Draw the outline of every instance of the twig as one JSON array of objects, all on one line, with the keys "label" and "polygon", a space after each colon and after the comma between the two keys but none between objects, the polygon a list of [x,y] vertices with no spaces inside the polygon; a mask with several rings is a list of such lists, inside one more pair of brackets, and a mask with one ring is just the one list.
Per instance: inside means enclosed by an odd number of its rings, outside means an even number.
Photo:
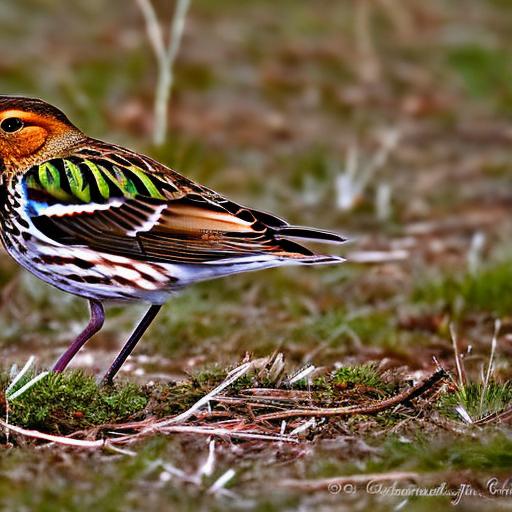
[{"label": "twig", "polygon": [[[8,424],[4,421],[0,419],[0,426],[8,430],[27,437],[44,440],[67,446],[82,448],[103,448],[112,445],[123,445],[137,441],[149,434],[149,431],[145,430],[138,433],[115,438],[96,440],[83,440],[62,436],[48,434],[34,430],[25,429],[14,425]],[[263,433],[216,427],[212,426],[174,425],[159,429],[158,432],[166,434],[177,433],[184,433],[233,438],[259,440],[285,442],[298,443],[297,439],[288,436],[280,435],[272,435]]]},{"label": "twig", "polygon": [[211,426],[204,426],[174,425],[158,430],[162,433],[188,433],[206,435],[210,435],[220,437],[230,437],[242,439],[247,439],[284,442],[296,443],[300,442],[295,438],[284,435],[274,435],[248,431],[244,431],[233,429],[222,428]]},{"label": "twig", "polygon": [[448,375],[443,369],[439,369],[428,377],[414,386],[390,398],[365,406],[355,406],[331,408],[320,408],[298,409],[266,414],[262,415],[256,417],[255,421],[258,422],[274,420],[300,416],[346,416],[362,414],[365,415],[375,414],[382,411],[403,403],[419,396],[427,391]]},{"label": "twig", "polygon": [[[317,423],[315,418],[311,418],[292,430],[289,435],[292,436],[301,434],[306,431],[313,427],[315,427]],[[283,419],[283,423],[285,424],[285,422]]]},{"label": "twig", "polygon": [[[306,400],[310,402],[314,395],[314,392],[303,390],[277,389],[271,388],[249,388],[240,391],[240,395],[244,397],[250,397],[256,400],[292,401]],[[217,399],[222,398],[234,398],[232,397],[217,397]]]},{"label": "twig", "polygon": [[509,420],[512,416],[512,406],[500,412],[495,412],[488,415],[473,422],[474,425],[486,425],[484,424],[503,422]]},{"label": "twig", "polygon": [[98,440],[92,441],[75,439],[67,437],[48,434],[34,430],[25,429],[14,425],[9,424],[0,419],[0,426],[8,430],[24,436],[48,441],[70,446],[85,448],[100,448],[105,446],[106,440]]},{"label": "twig", "polygon": [[359,64],[358,70],[361,80],[366,83],[372,84],[376,83],[380,75],[380,65],[377,53],[372,36],[371,17],[371,10],[374,4],[369,0],[360,0],[356,1],[354,26],[355,25],[356,44],[359,56],[357,60]]},{"label": "twig", "polygon": [[186,411],[178,415],[147,427],[147,430],[160,429],[169,425],[178,423],[186,420],[196,413],[195,412],[205,405],[217,395],[249,371],[254,365],[255,361],[251,361],[243,364],[232,370],[221,384],[199,400],[191,407]]},{"label": "twig", "polygon": [[231,480],[232,480],[236,473],[234,469],[230,468],[222,475],[216,480],[208,490],[209,493],[214,494],[218,493],[223,490],[226,484]]},{"label": "twig", "polygon": [[464,367],[462,363],[458,344],[458,340],[456,330],[454,324],[450,322],[449,329],[453,347],[458,379],[459,381],[459,387],[461,391],[463,391],[465,382],[466,381]]},{"label": "twig", "polygon": [[[11,383],[9,384],[5,390],[5,393],[7,397],[10,393],[10,392],[30,369],[33,365],[35,361],[35,356],[31,355],[24,366],[17,374],[13,379]],[[14,365],[13,368],[17,368]]]},{"label": "twig", "polygon": [[312,373],[316,370],[315,366],[310,364],[306,366],[306,367],[302,369],[290,378],[289,379],[287,383],[289,385],[295,384],[301,380],[305,379]]},{"label": "twig", "polygon": [[156,146],[164,143],[167,131],[167,113],[174,77],[173,68],[180,46],[185,24],[186,15],[190,4],[190,0],[177,0],[174,14],[169,31],[170,35],[168,46],[165,46],[163,34],[159,24],[155,10],[150,0],[136,0],[145,20],[147,34],[157,60],[158,70],[158,79],[155,96],[154,111],[155,117],[153,139]]},{"label": "twig", "polygon": [[348,211],[352,209],[360,198],[367,187],[372,181],[379,170],[384,168],[392,153],[399,144],[401,136],[401,130],[398,128],[388,128],[380,134],[379,148],[368,163],[366,165],[360,161],[357,145],[351,145],[348,150],[344,170],[338,173],[335,179],[336,200],[337,208],[343,211]]}]

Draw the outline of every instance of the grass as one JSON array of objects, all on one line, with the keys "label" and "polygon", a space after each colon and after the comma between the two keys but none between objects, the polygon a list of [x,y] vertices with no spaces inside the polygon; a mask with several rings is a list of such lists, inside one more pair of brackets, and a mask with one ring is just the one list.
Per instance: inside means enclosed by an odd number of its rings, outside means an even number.
[{"label": "grass", "polygon": [[510,453],[512,441],[506,433],[500,432],[492,434],[488,432],[479,442],[471,439],[459,440],[456,444],[449,437],[441,436],[437,438],[432,436],[407,439],[389,439],[383,445],[376,462],[367,464],[367,471],[379,471],[395,469],[429,472],[466,469],[472,469],[479,472],[487,472],[491,471],[500,472],[506,471],[512,461]]},{"label": "grass", "polygon": [[[8,507],[17,502],[39,510],[46,510],[50,503],[65,510],[78,510],[78,506],[102,504],[104,510],[115,510],[114,506],[137,507],[140,503],[139,486],[159,486],[168,465],[178,467],[182,475],[176,479],[175,485],[152,495],[147,502],[156,505],[170,499],[179,506],[196,507],[203,503],[203,494],[234,462],[229,448],[220,444],[214,472],[199,479],[193,476],[204,461],[198,454],[191,456],[204,441],[190,436],[171,439],[154,438],[139,444],[135,456],[110,459],[112,455],[96,453],[80,461],[80,482],[63,488],[63,474],[79,476],[66,459],[52,463],[28,491],[29,480],[19,478],[17,486],[6,493],[5,480],[0,482],[1,504]],[[371,433],[383,426],[388,430],[398,427],[412,417],[406,411],[382,414],[384,420],[358,417],[348,420],[334,419],[323,427],[329,431],[344,428],[358,434],[348,437],[349,449],[338,455],[321,445],[302,462],[297,460],[294,445],[284,446],[278,457],[283,458],[285,474],[292,478],[306,463],[308,479],[367,473],[385,473],[391,471],[415,471],[425,474],[425,485],[438,485],[440,475],[459,470],[474,471],[477,480],[489,472],[501,479],[512,463],[510,458],[511,440],[507,432],[493,426],[481,429],[479,437],[459,435],[457,444],[445,430],[427,426],[387,435],[383,440]],[[17,425],[62,434],[107,422],[116,422],[177,413],[217,385],[225,376],[225,369],[210,367],[197,372],[185,381],[170,385],[140,386],[130,383],[99,389],[93,378],[79,371],[69,372],[59,375],[51,374],[10,404],[9,422]],[[331,390],[332,396],[358,390],[359,396],[350,393],[351,401],[372,398],[373,389],[385,394],[390,391],[389,384],[384,381],[374,363],[340,367],[313,383],[313,390]],[[273,446],[250,446],[246,446],[246,458],[236,464],[235,489],[244,491],[249,502],[259,503],[255,510],[276,510],[284,503],[293,503],[297,498],[282,488],[269,503],[257,499],[253,485],[263,455],[270,461]],[[46,464],[44,451],[31,451],[25,441],[23,448],[12,451],[0,461],[0,471],[5,475],[12,475],[21,461],[36,468]],[[491,382],[485,401],[486,407],[499,407],[509,404],[512,398],[509,385],[498,388]],[[248,375],[231,388],[231,393],[238,397],[247,387],[276,385],[259,372]],[[468,388],[466,406],[475,401],[479,395]],[[449,409],[452,395],[445,395],[443,407]],[[197,482],[192,488],[180,479],[185,477]],[[370,422],[365,434],[361,435],[362,421]],[[234,503],[232,498],[222,505],[229,509]],[[94,493],[84,496],[84,489],[94,488]],[[8,379],[3,373],[0,379],[4,387]],[[340,443],[339,437],[332,437],[330,443]],[[358,453],[358,464],[353,463],[354,452]],[[107,483],[115,475],[114,482]],[[213,506],[221,506],[222,500]]]},{"label": "grass", "polygon": [[484,312],[499,316],[508,315],[512,310],[512,262],[509,258],[503,260],[487,264],[475,273],[452,273],[419,286],[413,294],[413,300],[419,303],[425,303],[434,305],[441,309],[446,309],[452,314],[459,315],[466,312]]},{"label": "grass", "polygon": [[[163,417],[183,412],[216,387],[227,377],[227,370],[219,366],[209,366],[197,371],[182,381],[147,385],[124,382],[109,386],[99,386],[93,377],[79,370],[65,372],[61,374],[51,373],[34,384],[18,397],[8,400],[3,397],[0,413],[8,416],[11,423],[21,427],[54,434],[65,435],[78,431],[111,424]],[[223,393],[236,398],[233,408],[215,400],[209,408],[218,408],[233,419],[244,417],[252,406],[258,407],[260,412],[273,412],[275,406],[266,399],[258,404],[260,393],[251,398],[254,389],[259,388],[265,394],[272,390],[278,393],[277,405],[281,399],[291,409],[302,404],[318,407],[327,407],[358,404],[364,406],[384,398],[397,389],[397,382],[391,383],[384,380],[374,363],[368,363],[342,367],[310,382],[303,379],[290,386],[283,364],[276,365],[271,358],[264,367],[252,370],[238,379]],[[32,379],[33,375],[26,373],[9,393],[9,397]],[[4,372],[0,377],[0,382],[5,390],[9,380]],[[387,416],[386,422],[391,423],[401,420],[399,415]],[[255,415],[249,412],[248,423]]]},{"label": "grass", "polygon": [[325,459],[309,467],[308,478],[329,478],[337,476],[364,473],[383,473],[391,471],[416,471],[425,474],[425,480],[435,477],[436,473],[471,469],[480,474],[493,473],[501,476],[507,469],[511,462],[510,449],[512,441],[506,433],[498,431],[493,432],[487,431],[485,436],[479,439],[461,438],[454,442],[452,436],[439,432],[435,434],[426,435],[422,434],[410,436],[390,436],[376,446],[369,446],[367,452],[356,465],[350,461],[342,461],[337,457],[326,455]]},{"label": "grass", "polygon": [[492,414],[501,412],[508,408],[512,402],[512,383],[509,381],[503,383],[501,382],[490,381],[486,387],[483,384],[474,382],[458,388],[453,394],[446,395],[440,404],[441,408],[448,415],[453,418],[460,418],[456,411],[456,406],[463,406],[465,410],[474,421]]},{"label": "grass", "polygon": [[502,49],[490,48],[483,45],[469,44],[455,48],[448,53],[448,63],[462,78],[465,88],[473,97],[490,101],[498,112],[512,112],[512,68],[510,64],[508,53]]},{"label": "grass", "polygon": [[[220,383],[226,376],[226,369],[211,365],[203,369],[199,369],[181,382],[156,383],[152,385],[138,385],[132,382],[123,382],[110,386],[102,386],[98,384],[95,377],[80,370],[71,370],[59,374],[51,373],[35,384],[16,399],[9,401],[9,422],[25,428],[38,430],[48,433],[66,435],[76,431],[106,424],[140,420],[152,416],[161,417],[182,412],[191,406]],[[33,378],[33,374],[27,373],[9,393],[12,394]],[[0,372],[0,384],[3,390],[7,387],[9,380],[7,372]],[[239,380],[234,390],[249,384],[253,378]],[[4,396],[0,406],[0,415],[5,415],[7,404]]]}]

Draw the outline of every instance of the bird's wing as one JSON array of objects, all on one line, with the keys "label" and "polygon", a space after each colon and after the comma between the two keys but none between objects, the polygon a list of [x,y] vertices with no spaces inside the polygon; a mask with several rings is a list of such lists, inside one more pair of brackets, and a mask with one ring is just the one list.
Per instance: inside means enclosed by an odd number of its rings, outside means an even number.
[{"label": "bird's wing", "polygon": [[[166,168],[153,168],[158,163],[130,152],[78,152],[72,156],[53,159],[29,169],[23,176],[23,185],[27,200],[27,211],[35,227],[49,238],[65,245],[86,247],[101,252],[143,260],[176,263],[214,263],[237,258],[264,254],[287,258],[306,258],[315,255],[310,250],[278,234],[291,228],[286,222],[276,217],[240,206]],[[291,232],[290,236],[301,236]]]}]

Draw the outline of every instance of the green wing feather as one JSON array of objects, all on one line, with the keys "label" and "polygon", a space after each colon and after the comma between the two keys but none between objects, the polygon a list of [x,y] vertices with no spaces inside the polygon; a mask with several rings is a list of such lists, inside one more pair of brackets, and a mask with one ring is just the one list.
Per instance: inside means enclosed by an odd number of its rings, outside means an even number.
[{"label": "green wing feather", "polygon": [[51,160],[29,170],[24,176],[29,213],[35,226],[47,236],[65,245],[86,246],[94,250],[149,261],[161,261],[173,263],[213,263],[221,260],[272,253],[277,257],[302,258],[314,255],[309,249],[278,236],[279,231],[290,226],[282,220],[264,213],[242,207],[164,167],[148,158],[144,158],[119,148],[117,152],[103,153],[99,156],[77,153],[69,157]]}]

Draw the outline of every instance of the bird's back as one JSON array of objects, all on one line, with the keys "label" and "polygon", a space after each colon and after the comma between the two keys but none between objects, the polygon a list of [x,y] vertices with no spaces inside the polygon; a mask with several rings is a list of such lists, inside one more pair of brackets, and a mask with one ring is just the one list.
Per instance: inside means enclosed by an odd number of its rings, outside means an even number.
[{"label": "bird's back", "polygon": [[[317,264],[344,261],[340,257],[318,254],[294,240],[307,239],[319,242],[340,243],[345,240],[339,235],[312,228],[296,227],[273,215],[242,206],[209,189],[190,180],[150,158],[117,146],[86,138],[83,143],[64,154],[34,165],[15,179],[9,192],[25,205],[20,217],[23,225],[28,225],[26,245],[34,256],[28,262],[26,255],[15,255],[21,264],[56,286],[86,297],[94,295],[104,298],[144,300],[161,303],[174,289],[198,281],[246,271],[293,264]],[[19,247],[19,242],[5,244],[12,254],[12,245]],[[40,274],[49,270],[59,278]]]}]

